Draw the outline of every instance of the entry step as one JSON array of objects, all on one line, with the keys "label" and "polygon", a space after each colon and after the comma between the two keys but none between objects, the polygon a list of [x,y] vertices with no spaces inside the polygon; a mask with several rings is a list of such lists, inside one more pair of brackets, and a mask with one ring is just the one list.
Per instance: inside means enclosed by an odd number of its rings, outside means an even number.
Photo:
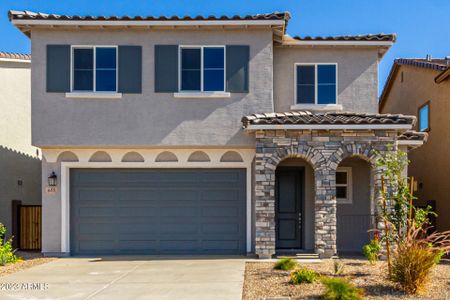
[{"label": "entry step", "polygon": [[279,258],[284,258],[303,259],[319,259],[319,255],[315,253],[304,252],[290,251],[283,251],[281,252],[277,252],[276,257]]}]

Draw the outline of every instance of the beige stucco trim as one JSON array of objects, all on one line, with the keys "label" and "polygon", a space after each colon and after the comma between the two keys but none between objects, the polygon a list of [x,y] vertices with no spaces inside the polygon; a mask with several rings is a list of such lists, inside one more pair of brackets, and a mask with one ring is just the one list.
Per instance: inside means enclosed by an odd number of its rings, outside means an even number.
[{"label": "beige stucco trim", "polygon": [[[48,162],[56,162],[59,156],[62,152],[69,151],[75,154],[79,160],[78,162],[61,162],[60,176],[61,202],[61,253],[70,253],[70,169],[77,168],[239,168],[246,169],[246,244],[247,252],[251,252],[252,224],[251,204],[252,190],[252,162],[255,155],[255,149],[150,149],[101,149],[110,155],[112,162],[88,162],[89,158],[100,149],[45,149],[43,152]],[[170,151],[178,157],[178,162],[155,162],[157,155],[165,151]],[[235,151],[241,155],[243,162],[221,162],[220,160],[223,155],[230,150]],[[188,159],[191,154],[197,151],[201,151],[207,154],[210,158],[210,162],[189,162]],[[125,154],[132,151],[141,154],[144,158],[144,162],[122,162],[121,160]]]}]

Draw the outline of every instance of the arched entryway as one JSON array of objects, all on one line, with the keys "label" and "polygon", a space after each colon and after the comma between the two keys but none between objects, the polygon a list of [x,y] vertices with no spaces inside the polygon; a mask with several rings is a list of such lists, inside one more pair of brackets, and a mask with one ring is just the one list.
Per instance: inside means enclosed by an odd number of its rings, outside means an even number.
[{"label": "arched entryway", "polygon": [[314,252],[315,246],[314,233],[315,229],[314,216],[315,212],[314,207],[314,199],[315,195],[314,188],[314,173],[313,166],[304,159],[300,158],[287,158],[280,162],[277,167],[275,173],[275,245],[277,254],[295,254],[299,252]]},{"label": "arched entryway", "polygon": [[373,188],[374,184],[373,173],[371,165],[367,160],[357,156],[352,156],[346,158],[340,162],[336,171],[336,189],[337,211],[337,250],[340,255],[345,254],[361,254],[363,245],[369,241],[369,235],[368,230],[375,227],[374,204],[374,190]]}]

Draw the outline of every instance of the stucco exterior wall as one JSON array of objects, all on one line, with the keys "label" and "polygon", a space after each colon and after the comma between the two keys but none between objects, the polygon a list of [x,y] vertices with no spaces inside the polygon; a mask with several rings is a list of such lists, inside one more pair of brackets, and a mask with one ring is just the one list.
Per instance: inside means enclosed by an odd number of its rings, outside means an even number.
[{"label": "stucco exterior wall", "polygon": [[[402,65],[398,71],[386,100],[385,104],[381,111],[383,113],[399,113],[418,116],[418,108],[430,100],[430,128],[428,140],[424,145],[408,153],[411,163],[408,168],[408,176],[414,176],[418,183],[419,188],[415,195],[418,199],[417,203],[421,205],[430,200],[436,200],[437,220],[437,230],[450,230],[450,187],[448,173],[450,162],[448,151],[450,147],[449,119],[450,113],[450,79],[438,84],[434,83],[434,79],[439,73],[438,71]],[[403,72],[403,82],[401,82],[401,72]]]},{"label": "stucco exterior wall", "polygon": [[[273,82],[272,78],[273,64],[273,56],[272,33],[270,29],[262,30],[254,30],[207,30],[117,31],[70,31],[45,31],[33,30],[32,37],[33,66],[32,73],[32,112],[33,144],[41,146],[104,146],[108,147],[133,146],[190,146],[194,145],[213,146],[254,146],[254,138],[241,132],[241,117],[259,111],[268,112],[273,111]],[[61,93],[46,93],[46,44],[97,45],[141,45],[143,58],[143,87],[142,94],[124,94],[122,99],[68,99]],[[154,93],[154,47],[157,44],[204,45],[228,45],[233,44],[250,46],[249,80],[249,93],[232,93],[230,98],[216,99],[175,99],[173,93]]]},{"label": "stucco exterior wall", "polygon": [[[11,200],[21,200],[23,204],[40,204],[41,200],[40,191],[40,162],[38,148],[31,146],[31,119],[30,64],[18,62],[1,62],[0,63],[0,133],[0,222],[7,226],[8,230],[8,235],[11,234],[12,220]],[[20,186],[19,179],[22,183]]]},{"label": "stucco exterior wall", "polygon": [[337,103],[342,105],[344,111],[359,112],[367,112],[376,113],[378,109],[377,95],[378,91],[378,50],[374,48],[300,48],[274,47],[274,101],[275,111],[279,112],[290,111],[291,106],[295,104],[295,81],[294,76],[296,63],[337,63],[338,73],[338,96]]}]

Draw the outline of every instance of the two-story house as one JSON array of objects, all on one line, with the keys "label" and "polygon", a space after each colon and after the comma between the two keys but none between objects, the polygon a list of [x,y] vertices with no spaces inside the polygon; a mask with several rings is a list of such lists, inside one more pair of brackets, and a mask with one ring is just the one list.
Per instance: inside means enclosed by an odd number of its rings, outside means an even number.
[{"label": "two-story house", "polygon": [[[32,40],[32,112],[33,144],[43,149],[43,252],[49,254],[240,254],[253,253],[262,258],[281,253],[313,252],[327,258],[339,251],[359,251],[368,237],[367,230],[375,226],[380,170],[374,165],[379,152],[395,151],[399,142],[406,148],[408,142],[399,137],[414,126],[415,116],[377,114],[378,63],[395,40],[395,36],[385,34],[330,37],[290,37],[286,32],[290,13],[279,13],[226,17],[121,17],[57,15],[10,10],[9,16],[12,23]],[[47,179],[55,171],[58,186],[47,188]]]},{"label": "two-story house", "polygon": [[19,217],[20,205],[41,205],[41,165],[39,149],[31,145],[31,58],[29,54],[23,54],[7,52],[0,52],[0,221],[7,229],[7,237],[14,236],[14,246],[24,246],[19,244]]},{"label": "two-story house", "polygon": [[437,213],[435,227],[440,231],[450,230],[450,187],[447,175],[450,164],[448,153],[450,146],[450,135],[448,131],[450,114],[450,57],[442,58],[433,58],[429,55],[425,58],[401,58],[395,60],[380,99],[380,113],[402,113],[416,116],[418,120],[415,130],[428,133],[428,140],[425,146],[411,152],[409,156],[411,163],[408,169],[409,176],[413,176],[416,183],[415,204],[421,206],[431,205]]}]

